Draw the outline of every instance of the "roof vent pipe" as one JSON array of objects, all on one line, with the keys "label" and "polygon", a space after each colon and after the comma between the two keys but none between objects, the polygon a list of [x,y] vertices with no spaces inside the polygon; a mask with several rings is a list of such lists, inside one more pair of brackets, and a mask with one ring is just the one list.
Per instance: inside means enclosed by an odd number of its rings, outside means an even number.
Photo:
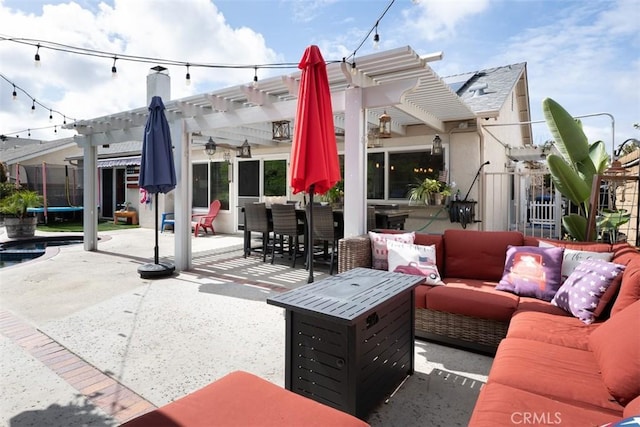
[{"label": "roof vent pipe", "polygon": [[484,83],[483,83],[481,84],[472,85],[468,90],[468,91],[473,93],[473,97],[475,97],[483,95],[487,92],[484,90],[488,88],[488,84]]}]

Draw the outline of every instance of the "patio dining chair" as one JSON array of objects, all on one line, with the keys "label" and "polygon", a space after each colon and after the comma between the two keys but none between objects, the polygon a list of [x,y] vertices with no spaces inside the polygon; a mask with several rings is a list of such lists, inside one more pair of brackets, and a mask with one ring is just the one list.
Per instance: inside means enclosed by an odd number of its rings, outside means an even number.
[{"label": "patio dining chair", "polygon": [[207,213],[203,215],[201,214],[196,214],[192,215],[192,227],[194,231],[194,237],[198,237],[200,229],[203,229],[205,235],[207,233],[207,229],[211,229],[211,233],[215,235],[215,231],[213,226],[213,222],[217,216],[220,210],[221,206],[221,202],[216,199],[211,204]]},{"label": "patio dining chair", "polygon": [[[337,244],[342,234],[338,229],[335,222],[332,207],[328,205],[324,206],[315,204],[307,209],[313,209],[313,222],[311,243],[308,245],[309,250],[314,251],[314,247],[316,242],[320,242],[324,245],[320,256],[326,259],[327,256],[330,255],[330,275],[332,275],[334,270],[336,260]],[[313,255],[314,263],[316,257],[314,252]],[[307,211],[307,223],[308,219],[309,210]],[[330,248],[330,254],[326,252]]]},{"label": "patio dining chair", "polygon": [[[263,258],[263,262],[266,261],[266,257],[269,247],[269,240],[270,234],[273,230],[272,224],[270,224],[265,203],[249,203],[244,206],[245,218],[244,228],[247,233],[249,241],[245,243],[245,257],[253,251],[262,252]],[[252,248],[250,242],[252,232],[260,233],[262,237],[262,246],[257,248]]]},{"label": "patio dining chair", "polygon": [[[299,239],[299,236],[304,236],[304,224],[298,222],[294,204],[274,204],[271,206],[273,225],[273,231],[274,235],[272,240],[271,251],[271,263],[273,264],[277,252],[282,253],[284,257],[286,251],[293,259],[292,268],[295,268],[296,260],[298,256],[304,254],[304,249],[300,252],[300,246],[305,243]],[[285,252],[285,237],[288,241]],[[279,250],[275,247],[279,244]]]}]

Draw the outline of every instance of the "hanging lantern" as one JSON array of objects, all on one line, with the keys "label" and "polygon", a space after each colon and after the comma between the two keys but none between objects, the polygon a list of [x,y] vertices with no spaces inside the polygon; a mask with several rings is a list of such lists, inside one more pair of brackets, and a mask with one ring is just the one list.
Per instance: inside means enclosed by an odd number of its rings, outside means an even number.
[{"label": "hanging lantern", "polygon": [[283,121],[278,121],[272,122],[272,139],[278,141],[289,140],[291,139],[290,126],[290,121],[286,120],[281,120]]},{"label": "hanging lantern", "polygon": [[212,138],[210,136],[208,141],[205,145],[205,151],[207,155],[211,158],[215,153],[217,148],[215,143]]},{"label": "hanging lantern", "polygon": [[391,116],[387,114],[386,109],[383,114],[379,117],[379,132],[378,134],[380,138],[390,138],[391,136]]},{"label": "hanging lantern", "polygon": [[434,155],[440,155],[443,153],[443,149],[442,142],[441,138],[436,134],[433,140],[433,142],[431,150],[431,154]]},{"label": "hanging lantern", "polygon": [[241,147],[240,146],[238,157],[241,158],[251,158],[251,149],[250,144],[249,144],[247,139],[245,139],[245,140]]}]

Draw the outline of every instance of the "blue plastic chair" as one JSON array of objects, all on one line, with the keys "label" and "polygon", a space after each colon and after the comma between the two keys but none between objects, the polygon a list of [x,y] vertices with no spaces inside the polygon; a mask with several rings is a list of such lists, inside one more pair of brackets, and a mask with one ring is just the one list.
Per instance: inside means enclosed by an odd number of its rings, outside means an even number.
[{"label": "blue plastic chair", "polygon": [[174,226],[175,226],[174,213],[170,212],[168,213],[166,212],[161,214],[161,233],[164,232],[166,226],[170,225],[171,227],[175,229]]}]

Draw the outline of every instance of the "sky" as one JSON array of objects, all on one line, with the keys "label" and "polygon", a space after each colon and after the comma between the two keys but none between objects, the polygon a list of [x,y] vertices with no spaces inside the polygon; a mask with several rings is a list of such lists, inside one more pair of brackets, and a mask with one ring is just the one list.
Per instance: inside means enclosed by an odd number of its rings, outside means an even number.
[{"label": "sky", "polygon": [[[581,120],[589,141],[603,140],[609,149],[629,138],[640,138],[640,132],[633,125],[640,122],[640,0],[395,0],[380,20],[391,0],[76,0],[0,0],[0,99],[0,134],[49,140],[75,134],[61,129],[64,118],[89,119],[141,107],[146,105],[146,76],[152,64],[116,60],[117,78],[112,78],[113,57],[122,54],[175,60],[182,62],[250,65],[282,63],[297,64],[308,45],[318,44],[326,61],[348,58],[365,39],[355,58],[375,52],[370,31],[378,21],[379,51],[410,45],[420,55],[443,51],[443,59],[429,64],[441,77],[526,61],[527,65],[531,118],[535,121],[543,121],[542,100],[547,96],[557,101],[573,116],[597,114]],[[173,99],[252,82],[255,69],[190,68],[192,85],[185,85],[186,66],[170,66]],[[6,39],[35,39],[110,53],[105,59],[40,48],[41,66],[34,66],[35,47]],[[540,144],[551,138],[545,123],[533,124],[533,143]],[[258,79],[293,72],[296,68],[274,70],[258,69]],[[45,106],[32,111],[33,98]],[[17,98],[12,100],[13,84],[19,88]]]}]

